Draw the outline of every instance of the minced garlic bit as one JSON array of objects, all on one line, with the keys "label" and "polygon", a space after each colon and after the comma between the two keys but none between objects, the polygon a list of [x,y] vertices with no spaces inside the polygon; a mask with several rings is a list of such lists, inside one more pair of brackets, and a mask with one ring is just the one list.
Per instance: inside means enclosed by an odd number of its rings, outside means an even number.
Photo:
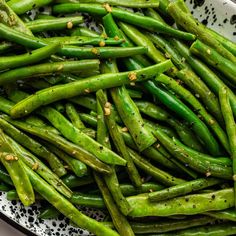
[{"label": "minced garlic bit", "polygon": [[152,193],[153,191],[153,189],[149,189],[149,192]]},{"label": "minced garlic bit", "polygon": [[74,156],[76,153],[75,149],[72,153]]},{"label": "minced garlic bit", "polygon": [[135,72],[130,72],[128,75],[129,80],[132,81],[136,80],[137,78],[137,73]]},{"label": "minced garlic bit", "polygon": [[86,93],[90,93],[90,90],[89,89],[85,89],[84,92]]},{"label": "minced garlic bit", "polygon": [[6,155],[5,158],[6,161],[12,161],[17,160],[19,159],[15,156],[10,154],[8,155]]},{"label": "minced garlic bit", "polygon": [[32,167],[32,170],[37,170],[39,167],[39,165],[36,161]]},{"label": "minced garlic bit", "polygon": [[73,24],[70,20],[68,23],[67,21],[67,29],[72,29],[73,28]]},{"label": "minced garlic bit", "polygon": [[211,55],[209,54],[211,54],[211,50],[209,48],[207,51],[207,54]]},{"label": "minced garlic bit", "polygon": [[91,51],[93,54],[98,55],[99,54],[99,50],[96,48],[92,48]]},{"label": "minced garlic bit", "polygon": [[159,149],[161,145],[158,143],[156,146],[157,149]]},{"label": "minced garlic bit", "polygon": [[64,67],[62,64],[58,66],[57,71],[59,71],[63,69]]},{"label": "minced garlic bit", "polygon": [[105,116],[109,116],[111,113],[111,103],[107,102],[106,101],[104,108],[104,114]]},{"label": "minced garlic bit", "polygon": [[233,175],[233,180],[236,181],[236,175]]},{"label": "minced garlic bit", "polygon": [[210,125],[212,125],[216,122],[212,119],[210,119],[209,122]]},{"label": "minced garlic bit", "polygon": [[119,36],[115,36],[114,39],[114,40],[118,41],[120,39]]},{"label": "minced garlic bit", "polygon": [[207,172],[206,174],[206,178],[207,177],[211,176],[211,172]]},{"label": "minced garlic bit", "polygon": [[131,82],[130,85],[131,86],[135,86],[136,85],[135,82]]},{"label": "minced garlic bit", "polygon": [[111,7],[108,3],[104,3],[103,6],[106,10],[107,12],[111,13],[112,12],[112,8]]},{"label": "minced garlic bit", "polygon": [[128,128],[127,127],[123,127],[121,130],[124,132],[128,132]]},{"label": "minced garlic bit", "polygon": [[104,41],[101,41],[99,44],[100,47],[104,47],[106,45]]}]

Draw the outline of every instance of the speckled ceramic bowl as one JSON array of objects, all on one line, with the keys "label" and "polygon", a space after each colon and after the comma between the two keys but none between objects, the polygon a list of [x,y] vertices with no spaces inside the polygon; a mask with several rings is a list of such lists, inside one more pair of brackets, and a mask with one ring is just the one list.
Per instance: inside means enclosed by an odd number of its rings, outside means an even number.
[{"label": "speckled ceramic bowl", "polygon": [[[63,218],[64,217],[54,220],[41,220],[36,217],[39,213],[40,205],[35,205],[32,207],[25,208],[22,204],[14,202],[9,202],[6,198],[6,194],[0,192],[0,216],[5,220],[14,226],[22,231],[27,235],[50,236],[68,236],[89,235],[89,232],[70,226],[68,220]],[[187,5],[189,6],[194,16],[198,19],[203,23],[214,29],[222,34],[226,37],[236,42],[236,1],[224,0],[186,0]],[[90,216],[99,220],[104,217],[103,213],[98,211],[93,211],[86,208],[80,209],[86,214]]]}]

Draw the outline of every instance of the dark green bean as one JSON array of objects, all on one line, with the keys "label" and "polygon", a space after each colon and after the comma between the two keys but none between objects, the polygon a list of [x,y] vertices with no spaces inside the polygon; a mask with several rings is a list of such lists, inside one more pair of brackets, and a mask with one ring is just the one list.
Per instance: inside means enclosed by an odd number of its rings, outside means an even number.
[{"label": "dark green bean", "polygon": [[40,210],[40,215],[39,213],[38,218],[43,219],[54,219],[59,218],[57,217],[61,214],[60,213],[57,209],[52,206],[48,206],[50,207],[42,208],[44,209]]},{"label": "dark green bean", "polygon": [[11,186],[13,185],[13,183],[9,175],[2,167],[1,165],[0,168],[0,180],[7,184]]},{"label": "dark green bean", "polygon": [[99,37],[99,34],[96,32],[87,28],[83,27],[78,27],[80,28],[76,27],[78,28],[72,30],[71,36],[78,36],[93,37]]},{"label": "dark green bean", "polygon": [[77,176],[73,175],[69,174],[71,175],[68,175],[62,178],[63,183],[65,184],[70,188],[74,188],[79,187],[90,184],[94,183],[94,181],[93,177],[89,175],[90,176],[86,176],[78,178]]},{"label": "dark green bean", "polygon": [[[120,20],[124,21],[128,23],[132,24],[148,29],[148,30],[157,31],[160,33],[171,35],[175,37],[180,38],[187,40],[194,40],[195,36],[191,34],[181,31],[175,29],[169,26],[164,25],[162,22],[156,20],[151,18],[152,17],[146,17],[139,14],[132,13],[118,8],[112,7],[111,11],[112,15]],[[64,3],[66,4],[61,4],[53,6],[53,12],[56,13],[72,13],[78,11],[103,16],[107,14],[107,9],[99,4],[76,4]]]},{"label": "dark green bean", "polygon": [[26,26],[34,33],[47,31],[56,30],[70,29],[80,24],[81,23],[83,23],[83,17],[79,16],[74,16],[76,17],[64,17],[49,19],[39,19],[26,23]]},{"label": "dark green bean", "polygon": [[200,115],[207,125],[211,128],[215,135],[216,136],[227,151],[230,152],[229,147],[228,139],[226,134],[214,118],[214,117],[209,114],[201,103],[186,89],[173,79],[163,74],[155,78],[158,83],[164,84],[170,89],[173,91],[182,98],[183,98],[185,102],[189,103],[195,111],[197,111],[198,115]]},{"label": "dark green bean", "polygon": [[219,146],[217,142],[210,132],[206,125],[199,119],[197,115],[193,113],[190,109],[177,98],[163,89],[159,86],[155,86],[157,85],[155,83],[151,81],[147,81],[144,85],[146,89],[155,96],[161,101],[170,109],[174,111],[176,113],[181,117],[191,124],[192,124],[192,128],[194,131],[198,136],[210,153],[214,155],[220,155],[221,151]]},{"label": "dark green bean", "polygon": [[11,188],[10,186],[4,183],[0,183],[0,191],[5,192],[9,191]]},{"label": "dark green bean", "polygon": [[204,215],[207,215],[213,217],[217,219],[226,220],[232,221],[236,221],[236,212],[234,208],[230,208],[232,209],[229,209],[221,211],[215,211],[205,212]]}]

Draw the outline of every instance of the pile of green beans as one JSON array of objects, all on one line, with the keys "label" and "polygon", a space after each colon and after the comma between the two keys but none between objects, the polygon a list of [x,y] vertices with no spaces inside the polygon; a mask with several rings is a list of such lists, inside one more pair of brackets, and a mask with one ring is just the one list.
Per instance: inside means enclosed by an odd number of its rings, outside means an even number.
[{"label": "pile of green beans", "polygon": [[[0,0],[0,191],[5,191],[8,201],[21,201],[27,208],[36,203],[42,203],[43,207],[37,218],[51,220],[63,215],[70,220],[73,226],[99,236],[169,235],[230,235],[236,233],[236,151],[236,44],[194,19],[183,0],[116,0]],[[103,223],[91,218],[82,213],[77,206],[103,211],[105,215]],[[96,27],[88,25],[92,17]],[[29,17],[28,12],[41,7]],[[46,13],[41,12],[42,8],[48,9]],[[177,27],[170,25],[175,22]]]}]

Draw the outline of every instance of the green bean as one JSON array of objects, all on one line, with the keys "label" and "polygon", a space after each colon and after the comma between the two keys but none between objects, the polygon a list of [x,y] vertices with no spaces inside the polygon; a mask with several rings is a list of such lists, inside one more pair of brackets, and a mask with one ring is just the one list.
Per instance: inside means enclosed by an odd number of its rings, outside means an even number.
[{"label": "green bean", "polygon": [[8,3],[7,3],[3,0],[0,1],[1,18],[0,22],[18,31],[19,32],[26,33],[24,34],[32,35],[31,31],[27,28],[20,18],[16,15],[16,13],[12,8],[8,6]]},{"label": "green bean", "polygon": [[[113,140],[113,142],[116,147],[118,151],[127,162],[127,164],[126,168],[130,178],[132,182],[136,187],[141,186],[142,183],[141,178],[129,154],[125,145],[125,143],[122,136],[119,131],[114,118],[114,114],[111,111],[109,107],[109,114],[104,113],[105,117],[105,120],[110,134]],[[102,108],[106,109],[106,105],[108,101],[105,95],[102,90],[99,90],[96,94]]]},{"label": "green bean", "polygon": [[[11,201],[15,201],[13,200],[18,201],[19,199],[19,197],[16,191],[17,190],[11,190],[7,192],[7,200]],[[43,199],[40,195],[36,193],[35,195],[35,199],[38,200],[43,200]]]},{"label": "green bean", "polygon": [[181,73],[181,71],[176,74],[178,78],[186,84],[194,94],[199,97],[199,98],[205,105],[211,114],[212,113],[222,124],[223,122],[223,118],[219,108],[219,102],[217,98],[211,91],[203,81],[197,76],[195,74],[181,56],[178,52],[169,41],[165,39],[159,35],[155,34],[151,34],[147,32],[146,34],[147,34],[152,41],[158,45],[158,47],[161,47],[165,54],[166,54],[167,58],[171,58],[172,62],[175,64],[178,69],[183,70],[187,73],[188,73],[188,76],[185,75]]},{"label": "green bean", "polygon": [[133,211],[129,215],[132,217],[157,216],[168,216],[181,214],[188,215],[192,215],[202,213],[209,211],[219,210],[223,210],[234,206],[234,197],[233,188],[228,188],[230,189],[226,189],[204,194],[196,194],[188,195],[164,201],[154,203],[149,201],[148,194],[141,194],[136,196],[128,197],[127,199],[133,208]]},{"label": "green bean", "polygon": [[54,146],[50,144],[45,145],[47,146],[49,150],[63,160],[75,174],[76,176],[81,177],[88,174],[87,166],[85,164],[78,160],[73,158]]},{"label": "green bean", "polygon": [[[125,50],[125,49],[118,47],[85,47],[67,46],[63,46],[58,52],[58,54],[63,56],[83,58],[85,59],[108,58],[108,59],[113,57],[115,58],[131,56],[145,53],[147,49],[143,47],[130,47]],[[49,43],[43,39],[38,38],[31,36],[26,35],[8,27],[0,23],[0,31],[1,35],[0,37],[5,38],[10,41],[13,42],[26,46],[26,47],[35,49],[48,45]]]},{"label": "green bean", "polygon": [[[188,48],[184,44],[177,40],[171,38],[171,42],[174,46],[179,52],[186,60],[191,66],[194,70],[205,82],[214,93],[218,96],[220,88],[223,87],[227,87],[223,81],[210,69],[203,63],[199,60],[192,56]],[[229,89],[229,93],[230,101],[235,115],[236,113],[236,97],[234,93]],[[183,78],[191,78],[192,76],[190,72],[188,71],[183,70],[178,73],[183,73],[182,79]],[[211,96],[211,94],[208,95]]]},{"label": "green bean", "polygon": [[56,156],[46,148],[35,140],[30,137],[19,130],[7,122],[3,119],[0,118],[0,126],[3,131],[13,139],[36,155],[46,160],[49,164],[53,172],[54,172],[60,177],[66,174],[66,170]]},{"label": "green bean", "polygon": [[190,52],[198,56],[210,65],[217,69],[218,70],[228,78],[232,83],[236,85],[236,78],[235,80],[236,72],[236,67],[234,62],[220,55],[217,51],[203,43],[199,40],[197,40],[191,45],[190,50]]},{"label": "green bean", "polygon": [[171,139],[160,130],[158,128],[158,132],[154,134],[167,150],[180,161],[187,165],[198,172],[202,173],[208,175],[206,176],[213,175],[211,176],[227,179],[232,179],[232,171],[231,167],[227,167],[226,163],[229,163],[230,159],[226,158],[223,159],[213,158],[207,155],[200,153],[197,152],[183,145],[175,139]]},{"label": "green bean", "polygon": [[205,124],[184,104],[177,98],[163,89],[158,86],[156,86],[154,82],[150,81],[147,81],[144,85],[146,89],[164,103],[168,108],[172,110],[180,116],[191,124],[192,124],[192,128],[196,133],[207,149],[208,149],[210,153],[214,155],[218,155],[221,153],[217,142],[211,134],[209,130]]},{"label": "green bean", "polygon": [[[38,19],[36,20],[41,19],[56,19],[56,17],[54,16],[43,13],[38,13],[35,17],[34,19]],[[22,16],[21,14],[21,18],[26,15],[28,14],[23,14]],[[29,22],[28,20],[27,22]]]},{"label": "green bean", "polygon": [[178,6],[178,2],[182,2],[182,0],[178,0],[168,5],[168,11],[173,18],[174,18],[175,22],[181,26],[189,32],[190,32],[196,35],[198,39],[202,40],[205,43],[217,50],[220,54],[226,58],[227,58],[233,62],[236,62],[236,57],[229,51],[225,48],[223,47],[221,43],[217,41],[217,39],[213,37],[205,30],[205,26],[201,24],[197,24],[195,20],[191,14],[185,12]]},{"label": "green bean", "polygon": [[134,235],[133,231],[128,221],[125,217],[120,211],[118,207],[116,205],[105,183],[99,175],[95,174],[94,176],[96,181],[99,188],[102,193],[104,202],[107,207],[110,214],[113,222],[117,230],[121,236],[125,236],[127,235],[131,236]]},{"label": "green bean", "polygon": [[[103,181],[99,175],[95,173],[94,174],[95,179],[100,190],[101,191],[111,215],[113,216],[118,214],[121,215],[120,211],[125,215],[126,215],[130,212],[130,208],[126,200],[121,191],[120,186],[116,172],[115,168],[113,166],[111,175],[104,176],[105,183],[103,183]],[[98,114],[97,119],[97,141],[101,144],[108,148],[111,148],[110,142],[108,134],[108,127],[106,126],[103,108],[102,107],[97,97],[97,110]],[[113,203],[112,196],[114,200],[114,201],[117,205],[117,206],[113,204]],[[121,221],[124,220],[122,215],[121,217]],[[109,188],[107,192],[105,188]],[[119,226],[119,224],[118,226],[119,220],[117,223],[117,227]],[[118,220],[117,217],[113,220]],[[102,185],[104,188],[100,189]]]},{"label": "green bean", "polygon": [[62,137],[51,132],[32,125],[27,124],[24,122],[13,120],[9,118],[5,117],[3,118],[18,128],[30,133],[41,138],[46,141],[50,142],[51,143],[60,149],[61,149],[69,155],[74,157],[90,167],[99,172],[106,173],[104,174],[109,174],[111,171],[109,166],[104,163],[100,161],[93,155],[85,150],[79,146],[72,143],[68,141]]},{"label": "green bean", "polygon": [[57,52],[58,50],[61,46],[58,44],[49,44],[48,46],[32,51],[22,55],[17,55],[4,57],[0,57],[0,70],[10,69],[27,65],[32,64],[33,64],[42,60]]},{"label": "green bean", "polygon": [[41,210],[39,215],[38,216],[39,219],[54,219],[58,218],[58,217],[60,214],[60,212],[52,206],[51,206],[44,208]]},{"label": "green bean", "polygon": [[79,16],[74,16],[76,17],[63,17],[52,19],[39,19],[26,23],[26,26],[34,33],[47,31],[56,30],[70,29],[80,24],[81,23],[83,23],[83,17]]},{"label": "green bean", "polygon": [[150,175],[154,178],[159,182],[167,186],[172,186],[186,182],[185,181],[185,180],[178,178],[175,177],[161,170],[154,166],[146,160],[140,156],[135,152],[132,149],[128,148],[130,154],[135,164],[144,171]]},{"label": "green bean", "polygon": [[93,116],[85,113],[79,113],[80,118],[81,120],[94,128],[98,127],[97,126],[97,121],[96,117]]},{"label": "green bean", "polygon": [[[148,51],[147,54],[153,61],[157,63],[165,61],[166,59],[162,54],[147,37],[134,27],[130,25],[120,22],[119,21],[119,25],[122,31],[139,46],[143,46],[147,47]],[[107,16],[103,17],[106,18]]]},{"label": "green bean", "polygon": [[0,129],[1,154],[0,157],[2,163],[7,170],[15,187],[21,201],[24,205],[25,206],[29,206],[35,202],[35,198],[33,188],[31,184],[28,176],[25,170],[24,169],[22,160],[16,154],[12,148],[6,137],[4,133]]},{"label": "green bean", "polygon": [[69,101],[70,101],[76,104],[84,107],[90,109],[88,110],[96,111],[97,107],[96,109],[97,104],[96,103],[96,98],[95,100],[94,96],[86,95],[88,96],[79,96],[70,98]]},{"label": "green bean", "polygon": [[101,145],[86,135],[80,130],[75,128],[65,117],[54,109],[49,107],[45,107],[40,109],[40,114],[50,121],[66,138],[85,149],[93,154],[99,159],[104,162],[108,164],[119,165],[125,165],[126,161],[112,151]]},{"label": "green bean", "polygon": [[[127,77],[133,72],[124,72],[122,73],[108,74],[97,76],[92,77],[68,84],[62,85],[53,86],[50,88],[39,91],[20,102],[14,106],[11,110],[11,114],[13,118],[18,118],[25,115],[30,113],[34,110],[41,106],[63,99],[73,97],[81,94],[87,91],[96,91],[100,89],[104,89],[119,86],[130,83],[130,79]],[[172,67],[172,63],[169,61],[167,61],[162,63],[139,70],[134,71],[133,73],[136,73],[137,82],[147,79],[158,73],[162,73]],[[63,92],[67,90],[67,93]]]},{"label": "green bean", "polygon": [[13,185],[13,183],[8,173],[0,166],[0,180],[7,184],[11,186]]},{"label": "green bean", "polygon": [[[230,103],[227,89],[224,87],[220,90],[219,95],[219,96],[221,107],[222,112],[225,122],[226,129],[229,141],[231,153],[232,165],[233,174],[234,186],[234,192],[236,189],[236,145],[236,126],[233,113],[231,107]],[[235,206],[236,204],[236,197],[235,199]]]},{"label": "green bean", "polygon": [[36,157],[21,146],[8,136],[7,135],[7,139],[14,151],[22,160],[25,164],[31,168],[35,169],[36,172],[50,184],[54,186],[57,190],[65,196],[70,197],[72,193],[70,189],[64,184],[63,183],[59,177],[55,174],[42,162]]},{"label": "green bean", "polygon": [[0,110],[5,113],[8,114],[10,114],[10,110],[14,105],[14,103],[8,100],[1,96],[0,97],[0,105],[1,103],[0,108]]},{"label": "green bean", "polygon": [[143,95],[142,91],[131,89],[127,89],[128,93],[131,98],[142,98],[142,93]]},{"label": "green bean", "polygon": [[[193,236],[191,235],[198,236],[202,235],[207,236],[221,236],[232,235],[236,233],[236,228],[234,224],[230,223],[224,223],[222,224],[205,226],[192,228],[193,229],[189,229],[177,231],[176,230],[175,235],[188,236]],[[165,236],[171,235],[172,236],[172,234],[161,234],[160,236],[162,235]]]},{"label": "green bean", "polygon": [[196,138],[194,133],[183,123],[180,122],[176,119],[170,114],[166,111],[160,107],[152,103],[144,101],[135,101],[135,103],[138,107],[141,112],[157,120],[166,122],[167,124],[175,129],[181,140],[184,144],[194,149],[199,151],[203,151],[203,149],[200,143]]},{"label": "green bean", "polygon": [[203,179],[198,179],[191,181],[178,185],[164,189],[160,191],[149,193],[149,195],[148,196],[150,201],[156,202],[173,198],[185,195],[190,193],[193,192],[216,185],[217,184],[222,183],[222,180],[218,179],[210,178],[201,178]]},{"label": "green bean", "polygon": [[66,105],[66,111],[67,115],[70,119],[73,125],[78,129],[84,129],[85,127],[83,123],[80,119],[79,115],[76,110],[74,106],[72,105],[74,104],[68,103]]},{"label": "green bean", "polygon": [[79,187],[90,184],[94,183],[94,179],[90,175],[78,178],[77,176],[71,174],[69,175],[68,175],[62,178],[63,183],[67,185],[70,188],[74,188]]},{"label": "green bean", "polygon": [[49,4],[54,1],[50,0],[20,0],[22,1],[15,0],[11,0],[7,3],[16,14],[20,15],[35,8],[36,8],[48,5]]},{"label": "green bean", "polygon": [[31,182],[34,186],[34,189],[41,195],[51,204],[58,210],[67,217],[80,227],[84,228],[97,235],[104,236],[118,236],[118,234],[114,231],[104,226],[100,223],[84,215],[68,201],[57,192],[53,187],[48,184],[43,180],[27,166],[24,166],[25,170],[26,170]]},{"label": "green bean", "polygon": [[3,84],[15,82],[20,79],[25,79],[35,77],[41,77],[46,75],[50,75],[55,73],[70,72],[76,72],[78,73],[89,69],[92,70],[98,70],[99,62],[98,60],[84,60],[80,61],[71,61],[61,62],[47,63],[35,65],[30,66],[26,68],[25,67],[19,68],[14,69],[0,74],[0,84],[3,85]]},{"label": "green bean", "polygon": [[119,2],[118,2],[115,0],[83,0],[81,1],[75,0],[76,1],[72,0],[67,1],[65,0],[57,0],[56,3],[66,3],[70,2],[73,3],[77,2],[84,3],[99,3],[101,4],[106,3],[112,6],[114,5],[116,6],[120,6],[134,8],[143,8],[154,7],[158,7],[159,5],[159,1],[151,0],[148,1],[148,2],[145,0],[141,0],[135,1],[133,0],[128,2],[124,0],[119,0]]},{"label": "green bean", "polygon": [[235,57],[236,55],[236,47],[235,43],[224,37],[224,36],[209,28],[206,28],[207,31],[214,37],[228,50],[233,54],[234,54]]},{"label": "green bean", "polygon": [[[156,20],[149,17],[147,17],[117,8],[113,7],[112,8],[111,12],[114,17],[131,24],[153,31],[157,31],[157,32],[166,34],[171,35],[175,37],[180,38],[187,40],[194,40],[195,36],[189,33],[177,30],[169,26],[164,25],[162,22]],[[53,6],[53,12],[56,13],[72,13],[77,11],[82,12],[103,16],[107,14],[107,10],[102,6],[99,4],[81,4],[77,3],[73,4],[68,3],[68,4],[64,3],[66,4],[61,4]]]},{"label": "green bean", "polygon": [[229,147],[228,139],[227,136],[223,130],[214,118],[214,117],[209,114],[201,103],[186,89],[173,79],[163,74],[155,78],[158,83],[164,84],[178,95],[181,97],[188,103],[197,111],[198,115],[200,115],[207,125],[211,128],[215,135],[216,136],[227,151],[230,152]]},{"label": "green bean", "polygon": [[107,45],[118,45],[122,43],[124,41],[122,40],[117,40],[110,38],[97,37],[79,36],[64,36],[62,37],[55,37],[45,38],[46,41],[54,43],[60,43],[64,45],[76,45],[80,46],[87,45],[101,46],[103,47]]},{"label": "green bean", "polygon": [[120,87],[122,88],[112,90],[111,92],[113,100],[120,116],[121,116],[123,122],[124,122],[136,144],[140,152],[152,145],[155,141],[155,139],[151,133],[146,127],[138,110],[138,109],[133,101],[128,94],[127,90],[124,87]]},{"label": "green bean", "polygon": [[205,212],[204,215],[207,215],[217,219],[226,220],[232,221],[236,221],[236,212],[234,208],[229,209],[220,211],[215,211]]},{"label": "green bean", "polygon": [[78,28],[77,26],[77,28],[72,30],[71,36],[78,36],[93,37],[99,37],[99,34],[98,33],[94,31],[89,29],[90,28],[80,27]]},{"label": "green bean", "polygon": [[8,187],[8,185],[4,183],[0,183],[0,191],[5,192],[9,191],[11,189],[9,185]]}]

